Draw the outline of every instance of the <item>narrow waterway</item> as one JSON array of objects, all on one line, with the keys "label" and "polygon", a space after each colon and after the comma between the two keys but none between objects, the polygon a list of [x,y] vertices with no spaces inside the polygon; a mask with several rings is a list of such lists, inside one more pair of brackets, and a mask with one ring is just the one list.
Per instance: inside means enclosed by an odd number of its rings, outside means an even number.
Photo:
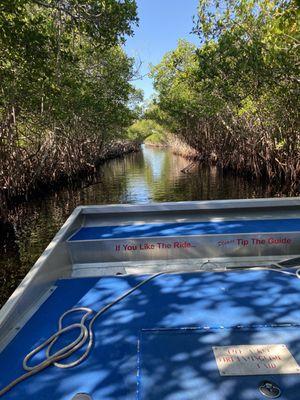
[{"label": "narrow waterway", "polygon": [[195,166],[187,174],[180,172],[190,163],[185,159],[173,154],[167,149],[161,149],[150,147],[143,147],[141,152],[127,155],[123,158],[110,161],[103,165],[97,175],[77,188],[66,188],[54,194],[44,196],[38,199],[21,204],[8,212],[4,213],[4,221],[0,223],[0,254],[1,284],[0,303],[4,303],[9,296],[51,240],[57,231],[75,207],[79,205],[125,203],[141,203],[171,201],[271,197],[290,194],[282,188],[271,188],[228,174],[224,174],[215,167]]}]

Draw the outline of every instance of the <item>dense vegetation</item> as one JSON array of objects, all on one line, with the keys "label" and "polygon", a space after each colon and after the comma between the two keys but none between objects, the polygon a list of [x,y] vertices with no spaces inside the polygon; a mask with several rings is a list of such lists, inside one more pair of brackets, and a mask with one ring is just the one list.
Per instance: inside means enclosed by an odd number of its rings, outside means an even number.
[{"label": "dense vegetation", "polygon": [[168,144],[168,139],[166,130],[159,124],[156,121],[148,119],[140,119],[135,122],[128,130],[127,134],[128,138],[134,141],[143,142],[146,144],[157,146],[164,146]]},{"label": "dense vegetation", "polygon": [[184,41],[179,42],[177,49],[166,54],[160,64],[153,68],[152,73],[158,95],[148,113],[148,118],[154,118],[198,151],[201,159],[206,162],[215,162],[223,167],[261,178],[273,180],[285,179],[296,185],[300,182],[299,85],[299,47],[300,43],[299,30],[299,9],[296,0],[224,0],[220,1],[200,0],[194,31],[200,42],[198,47]]},{"label": "dense vegetation", "polygon": [[[42,185],[73,176],[80,171],[93,168],[103,155],[112,139],[116,139],[122,136],[135,117],[133,104],[141,96],[130,83],[134,73],[133,59],[128,58],[121,47],[127,35],[132,35],[132,27],[137,21],[136,0],[1,0],[0,5],[0,121],[0,192],[7,197],[29,192]],[[122,152],[122,145],[117,145]]]}]

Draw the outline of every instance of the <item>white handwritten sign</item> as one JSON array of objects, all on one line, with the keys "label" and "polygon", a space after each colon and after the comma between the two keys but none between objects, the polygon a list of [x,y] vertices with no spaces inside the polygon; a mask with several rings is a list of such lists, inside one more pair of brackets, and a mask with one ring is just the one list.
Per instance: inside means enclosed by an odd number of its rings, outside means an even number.
[{"label": "white handwritten sign", "polygon": [[274,374],[300,374],[300,367],[285,344],[269,344],[265,345],[244,345],[222,346],[212,347],[220,375],[225,376],[263,375]]}]

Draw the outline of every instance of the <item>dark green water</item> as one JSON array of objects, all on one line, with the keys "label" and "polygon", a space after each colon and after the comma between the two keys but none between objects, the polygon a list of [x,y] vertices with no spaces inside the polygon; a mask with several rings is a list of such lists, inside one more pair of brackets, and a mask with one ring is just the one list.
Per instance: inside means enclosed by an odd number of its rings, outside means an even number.
[{"label": "dark green water", "polygon": [[146,147],[139,153],[128,155],[124,158],[111,161],[102,166],[97,176],[93,176],[93,184],[83,181],[80,188],[67,188],[60,191],[20,205],[9,211],[4,213],[4,222],[0,223],[0,252],[1,284],[0,303],[4,303],[9,296],[37,259],[74,208],[79,205],[123,203],[141,203],[171,201],[242,198],[269,197],[292,194],[282,188],[272,188],[228,174],[223,174],[215,167],[196,166],[187,175],[180,171],[190,163],[183,158],[173,155],[169,150]]}]

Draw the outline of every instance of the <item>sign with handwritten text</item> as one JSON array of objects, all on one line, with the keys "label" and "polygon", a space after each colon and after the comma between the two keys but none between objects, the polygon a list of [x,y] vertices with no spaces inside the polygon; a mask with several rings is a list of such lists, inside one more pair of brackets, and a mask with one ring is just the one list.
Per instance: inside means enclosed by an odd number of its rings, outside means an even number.
[{"label": "sign with handwritten text", "polygon": [[265,375],[272,374],[300,374],[300,366],[290,352],[285,344],[267,344],[263,345],[244,345],[222,346],[212,347],[220,375],[225,376]]}]

